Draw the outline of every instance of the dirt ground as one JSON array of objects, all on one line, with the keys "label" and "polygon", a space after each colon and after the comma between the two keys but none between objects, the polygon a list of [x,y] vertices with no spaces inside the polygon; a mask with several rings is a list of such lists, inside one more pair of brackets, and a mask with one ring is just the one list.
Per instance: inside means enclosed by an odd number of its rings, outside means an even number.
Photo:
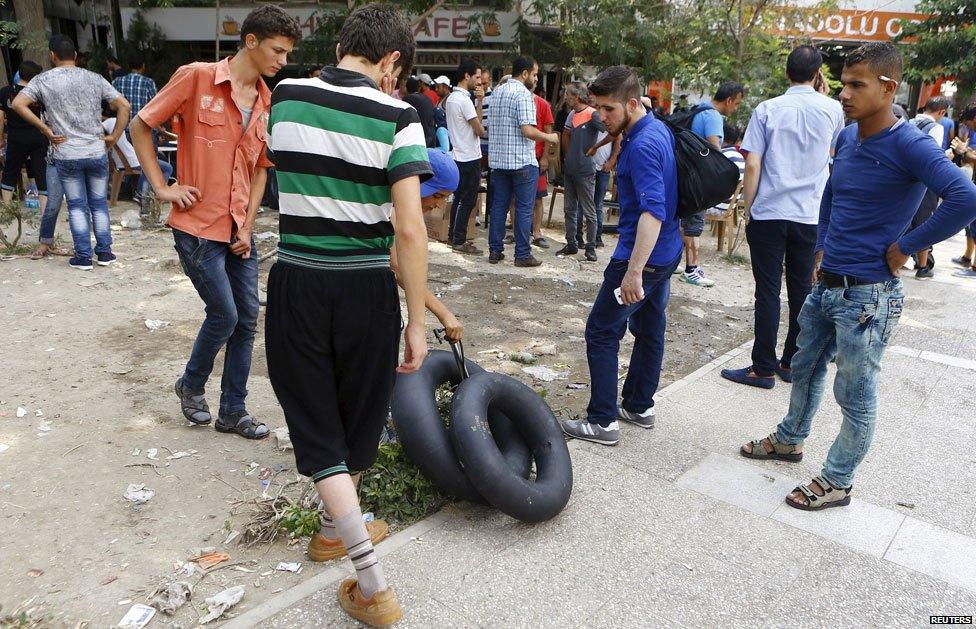
[{"label": "dirt ground", "polygon": [[[244,611],[322,569],[306,559],[302,542],[289,546],[284,540],[251,549],[224,543],[230,531],[239,529],[244,516],[231,514],[236,502],[259,497],[262,488],[255,467],[278,469],[268,493],[297,478],[291,453],[276,451],[274,439],[252,442],[205,427],[190,427],[182,418],[172,388],[183,367],[203,315],[202,303],[180,269],[169,231],[133,231],[119,227],[121,212],[135,207],[124,202],[112,211],[117,265],[88,272],[71,270],[62,256],[34,262],[24,258],[0,262],[0,319],[5,361],[0,400],[0,617],[21,605],[36,607],[50,626],[115,626],[132,603],[145,603],[147,590],[175,577],[177,564],[188,559],[192,548],[214,546],[232,559],[206,574],[182,578],[196,585],[191,602],[172,616],[157,615],[150,626],[187,627],[196,626],[204,599],[229,586],[244,585],[247,595],[234,611]],[[583,326],[616,238],[608,235],[598,263],[556,258],[562,225],[552,225],[552,249],[533,252],[546,263],[538,269],[517,269],[510,262],[490,266],[484,258],[462,257],[438,242],[430,245],[430,285],[465,324],[467,355],[488,369],[508,373],[546,392],[551,407],[564,418],[584,411],[589,391],[569,386],[588,382]],[[662,387],[751,337],[751,275],[747,267],[732,264],[716,255],[714,238],[705,233],[703,264],[719,285],[708,290],[673,281]],[[263,332],[257,334],[248,409],[273,429],[286,425],[267,378]],[[507,357],[515,351],[535,352],[541,365],[560,374],[549,383],[532,377]],[[123,499],[123,491],[134,482],[154,490],[154,498],[140,506]],[[276,213],[262,214],[255,232],[276,232]],[[219,394],[220,358],[208,391],[214,409]],[[302,561],[301,574],[272,570],[281,561]],[[621,351],[622,374],[631,348],[629,335]],[[57,233],[70,245],[68,226],[60,220]],[[160,330],[149,330],[145,320],[168,321]],[[257,244],[262,253],[275,245],[271,238]],[[484,230],[478,229],[476,244],[485,249]],[[262,264],[262,287],[270,263]],[[659,410],[659,421],[667,421],[665,409]],[[36,240],[36,228],[25,237]]]}]

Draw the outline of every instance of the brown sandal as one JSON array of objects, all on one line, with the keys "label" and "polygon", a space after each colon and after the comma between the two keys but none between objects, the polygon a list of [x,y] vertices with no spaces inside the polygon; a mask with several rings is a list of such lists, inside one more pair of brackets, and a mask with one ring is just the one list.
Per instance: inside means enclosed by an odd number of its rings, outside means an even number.
[{"label": "brown sandal", "polygon": [[[813,478],[812,482],[817,484],[825,492],[822,496],[817,494],[807,485],[797,486],[785,500],[788,505],[797,509],[809,511],[817,511],[828,508],[850,505],[851,500],[850,496],[853,486],[845,488],[835,487],[821,475]],[[808,503],[804,504],[791,498],[792,493],[801,492]]]},{"label": "brown sandal", "polygon": [[784,444],[778,441],[774,432],[766,437],[773,448],[773,452],[767,452],[765,448],[762,444],[762,439],[753,440],[750,444],[751,450],[747,451],[743,445],[740,449],[740,455],[747,458],[762,460],[776,459],[791,462],[798,462],[802,460],[803,452],[803,443],[795,444]]}]

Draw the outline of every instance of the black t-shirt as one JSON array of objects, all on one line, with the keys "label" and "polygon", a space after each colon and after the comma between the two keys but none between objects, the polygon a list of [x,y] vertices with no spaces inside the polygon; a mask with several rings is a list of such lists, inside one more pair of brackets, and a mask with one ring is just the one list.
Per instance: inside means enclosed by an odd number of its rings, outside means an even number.
[{"label": "black t-shirt", "polygon": [[[14,99],[24,87],[19,85],[13,86],[8,86],[0,88],[0,106],[5,114],[6,122],[6,127],[9,133],[23,133],[32,131],[40,135],[40,131],[24,119],[12,109],[11,105]],[[29,107],[36,115],[40,116],[44,109],[42,103],[36,102]]]},{"label": "black t-shirt", "polygon": [[418,93],[404,95],[403,100],[413,106],[418,112],[425,136],[426,143],[428,147],[434,147],[436,142],[434,118],[434,107],[430,99]]}]

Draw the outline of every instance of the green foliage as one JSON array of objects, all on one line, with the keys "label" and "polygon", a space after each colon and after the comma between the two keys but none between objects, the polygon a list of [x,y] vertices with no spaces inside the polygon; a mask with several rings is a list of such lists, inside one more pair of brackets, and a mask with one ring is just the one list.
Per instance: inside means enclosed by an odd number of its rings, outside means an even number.
[{"label": "green foliage", "polygon": [[438,509],[444,501],[431,482],[425,478],[418,468],[406,458],[400,444],[380,444],[376,462],[371,469],[363,473],[360,489],[360,499],[363,512],[372,511],[378,516],[406,525],[410,524],[426,517]]},{"label": "green foliage", "polygon": [[283,516],[280,521],[280,526],[293,538],[305,537],[312,536],[320,530],[321,522],[319,509],[307,508],[297,505],[291,505],[285,508]]},{"label": "green foliage", "polygon": [[933,15],[918,24],[903,22],[903,33],[895,40],[907,47],[908,61],[905,75],[907,79],[930,81],[943,77],[955,77],[961,94],[970,96],[976,89],[976,0],[920,0],[914,11]]}]

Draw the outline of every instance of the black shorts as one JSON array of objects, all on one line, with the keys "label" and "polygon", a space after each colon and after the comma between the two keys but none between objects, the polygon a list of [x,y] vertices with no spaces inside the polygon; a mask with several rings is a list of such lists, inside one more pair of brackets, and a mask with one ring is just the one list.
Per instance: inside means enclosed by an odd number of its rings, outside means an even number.
[{"label": "black shorts", "polygon": [[395,277],[389,268],[354,270],[319,270],[279,261],[272,267],[268,281],[265,339],[269,378],[285,416],[294,450],[298,472],[317,481],[336,474],[361,472],[371,467],[376,457],[382,431],[387,421],[399,350],[401,314]]},{"label": "black shorts", "polygon": [[43,135],[33,132],[17,132],[8,134],[7,151],[0,186],[5,190],[13,191],[20,180],[20,173],[25,165],[29,166],[29,175],[34,178],[39,193],[43,195],[47,193],[46,178],[46,157],[48,149],[48,141]]}]

